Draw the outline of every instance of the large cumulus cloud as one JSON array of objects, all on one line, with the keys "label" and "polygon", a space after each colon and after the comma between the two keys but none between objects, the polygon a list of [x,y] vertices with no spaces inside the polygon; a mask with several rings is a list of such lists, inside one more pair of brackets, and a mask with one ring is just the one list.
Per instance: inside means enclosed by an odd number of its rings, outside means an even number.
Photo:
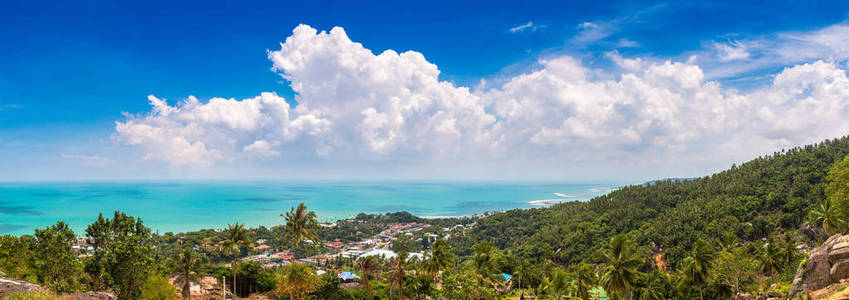
[{"label": "large cumulus cloud", "polygon": [[400,53],[390,50],[377,54],[352,41],[341,27],[324,33],[303,24],[276,50],[267,53],[275,71],[289,82],[296,95],[294,108],[273,92],[243,100],[215,98],[203,103],[192,97],[173,105],[150,95],[151,111],[116,122],[117,139],[144,149],[148,158],[179,164],[209,164],[247,159],[288,158],[290,153],[308,153],[318,159],[409,160],[451,158],[490,161],[537,159],[618,161],[651,158],[720,156],[725,159],[739,159],[777,148],[808,143],[849,133],[849,80],[841,66],[834,62],[819,61],[787,67],[765,86],[743,92],[723,87],[719,82],[706,80],[702,67],[691,63],[623,58],[617,54],[607,56],[622,67],[620,73],[610,73],[589,68],[576,59],[565,55],[541,60],[536,70],[507,79],[502,85],[475,91],[439,79],[439,68],[415,50]]}]

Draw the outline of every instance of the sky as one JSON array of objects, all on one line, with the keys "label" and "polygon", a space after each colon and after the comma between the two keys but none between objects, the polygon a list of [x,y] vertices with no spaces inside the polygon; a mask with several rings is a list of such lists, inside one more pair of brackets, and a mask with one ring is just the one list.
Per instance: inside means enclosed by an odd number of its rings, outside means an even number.
[{"label": "sky", "polygon": [[702,176],[775,151],[849,134],[849,38],[849,3],[842,1],[622,1],[480,2],[430,1],[419,3],[390,2],[314,1],[309,3],[216,1],[58,1],[52,3],[0,0],[0,181],[207,180],[469,180],[636,181],[660,178]]}]

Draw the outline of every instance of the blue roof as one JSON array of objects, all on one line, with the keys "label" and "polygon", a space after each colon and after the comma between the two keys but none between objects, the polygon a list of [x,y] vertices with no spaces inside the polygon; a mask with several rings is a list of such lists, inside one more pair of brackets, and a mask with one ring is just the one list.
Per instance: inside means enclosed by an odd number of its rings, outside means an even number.
[{"label": "blue roof", "polygon": [[512,277],[512,275],[505,273],[500,274],[502,275],[505,281],[510,280]]},{"label": "blue roof", "polygon": [[343,280],[351,280],[360,278],[359,276],[351,272],[347,271],[346,271],[339,274],[338,277]]}]

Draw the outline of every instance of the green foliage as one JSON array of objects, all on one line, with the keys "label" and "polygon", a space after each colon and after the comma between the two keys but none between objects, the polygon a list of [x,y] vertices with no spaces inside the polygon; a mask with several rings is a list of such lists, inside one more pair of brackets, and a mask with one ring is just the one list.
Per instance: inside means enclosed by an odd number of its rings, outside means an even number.
[{"label": "green foliage", "polygon": [[757,271],[761,263],[747,253],[745,248],[735,248],[733,249],[719,252],[714,263],[714,279],[717,283],[726,285],[736,293],[742,292],[748,290],[750,286],[758,275]]},{"label": "green foliage", "polygon": [[239,279],[239,291],[246,294],[255,293],[262,293],[270,291],[274,289],[276,285],[276,279],[274,275],[265,269],[261,267],[259,263],[252,261],[248,262],[244,262],[239,264],[237,268],[236,273]]},{"label": "green foliage", "polygon": [[94,249],[94,255],[86,261],[85,271],[88,275],[91,287],[95,290],[101,290],[105,287],[114,289],[120,299],[136,299],[141,292],[141,288],[153,271],[154,261],[150,230],[144,226],[142,220],[116,211],[111,219],[103,218],[102,213],[95,222],[88,226],[86,233]]},{"label": "green foliage", "polygon": [[643,259],[639,256],[638,251],[633,241],[628,239],[623,235],[617,235],[609,242],[608,247],[597,253],[597,258],[602,264],[600,282],[607,292],[611,294],[614,292],[622,297],[626,297],[630,294],[631,288],[636,282],[640,275],[638,268],[644,263]]},{"label": "green foliage", "polygon": [[828,183],[825,190],[828,199],[840,204],[843,207],[849,207],[849,154],[841,160],[835,163],[830,169],[827,176]]},{"label": "green foliage", "polygon": [[320,231],[317,221],[317,214],[313,211],[309,211],[303,203],[301,203],[296,207],[298,208],[292,207],[289,212],[280,215],[286,219],[286,226],[284,238],[284,241],[290,241],[296,245],[306,239],[317,240],[318,234]]},{"label": "green foliage", "polygon": [[137,298],[133,298],[131,299],[148,300],[174,300],[178,299],[176,289],[165,277],[157,275],[150,275],[144,282],[140,289],[140,292]]},{"label": "green foliage", "polygon": [[285,294],[294,300],[303,300],[309,294],[315,291],[321,282],[319,276],[315,275],[314,271],[311,266],[307,264],[292,263],[280,270],[279,279],[277,288],[278,294]]},{"label": "green foliage", "polygon": [[488,283],[486,279],[477,272],[468,269],[458,272],[454,272],[448,273],[444,276],[442,284],[441,295],[447,299],[466,300],[496,299],[498,294],[494,287]]},{"label": "green foliage", "polygon": [[0,236],[0,270],[10,277],[29,280],[33,281],[37,280],[32,259],[33,254],[31,250],[33,246],[34,241],[32,236],[23,236],[19,238],[8,235]]},{"label": "green foliage", "polygon": [[80,287],[80,281],[82,270],[82,265],[75,255],[72,246],[76,239],[74,232],[70,229],[66,223],[59,221],[55,225],[42,229],[35,229],[35,240],[33,244],[32,258],[38,281],[53,291],[59,293],[77,291]]},{"label": "green foliage", "polygon": [[15,292],[8,295],[3,299],[8,300],[62,300],[65,299],[61,296],[48,293],[38,292]]}]

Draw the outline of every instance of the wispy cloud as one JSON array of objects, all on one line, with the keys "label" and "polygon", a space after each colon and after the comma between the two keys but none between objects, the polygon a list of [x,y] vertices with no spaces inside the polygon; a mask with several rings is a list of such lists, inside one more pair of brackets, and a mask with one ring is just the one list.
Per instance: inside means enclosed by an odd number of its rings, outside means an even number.
[{"label": "wispy cloud", "polygon": [[838,62],[844,62],[849,61],[849,41],[844,37],[849,36],[849,24],[841,23],[814,30],[804,31],[788,31],[762,35],[748,36],[728,41],[710,41],[705,43],[702,49],[684,55],[694,55],[699,59],[695,61],[705,69],[705,74],[708,78],[724,80],[729,79],[737,79],[741,77],[755,77],[760,78],[763,73],[782,68],[788,65],[807,63],[819,60]]},{"label": "wispy cloud", "polygon": [[0,105],[0,111],[11,110],[19,109],[23,108],[23,106],[18,104],[2,104],[4,105]]},{"label": "wispy cloud", "polygon": [[544,25],[534,24],[534,22],[530,21],[528,22],[511,28],[508,30],[512,33],[517,33],[527,31],[535,31],[539,29],[547,27]]},{"label": "wispy cloud", "polygon": [[75,160],[79,161],[82,163],[87,165],[98,166],[102,166],[111,164],[114,162],[112,159],[95,155],[71,155],[61,154],[62,159]]}]

